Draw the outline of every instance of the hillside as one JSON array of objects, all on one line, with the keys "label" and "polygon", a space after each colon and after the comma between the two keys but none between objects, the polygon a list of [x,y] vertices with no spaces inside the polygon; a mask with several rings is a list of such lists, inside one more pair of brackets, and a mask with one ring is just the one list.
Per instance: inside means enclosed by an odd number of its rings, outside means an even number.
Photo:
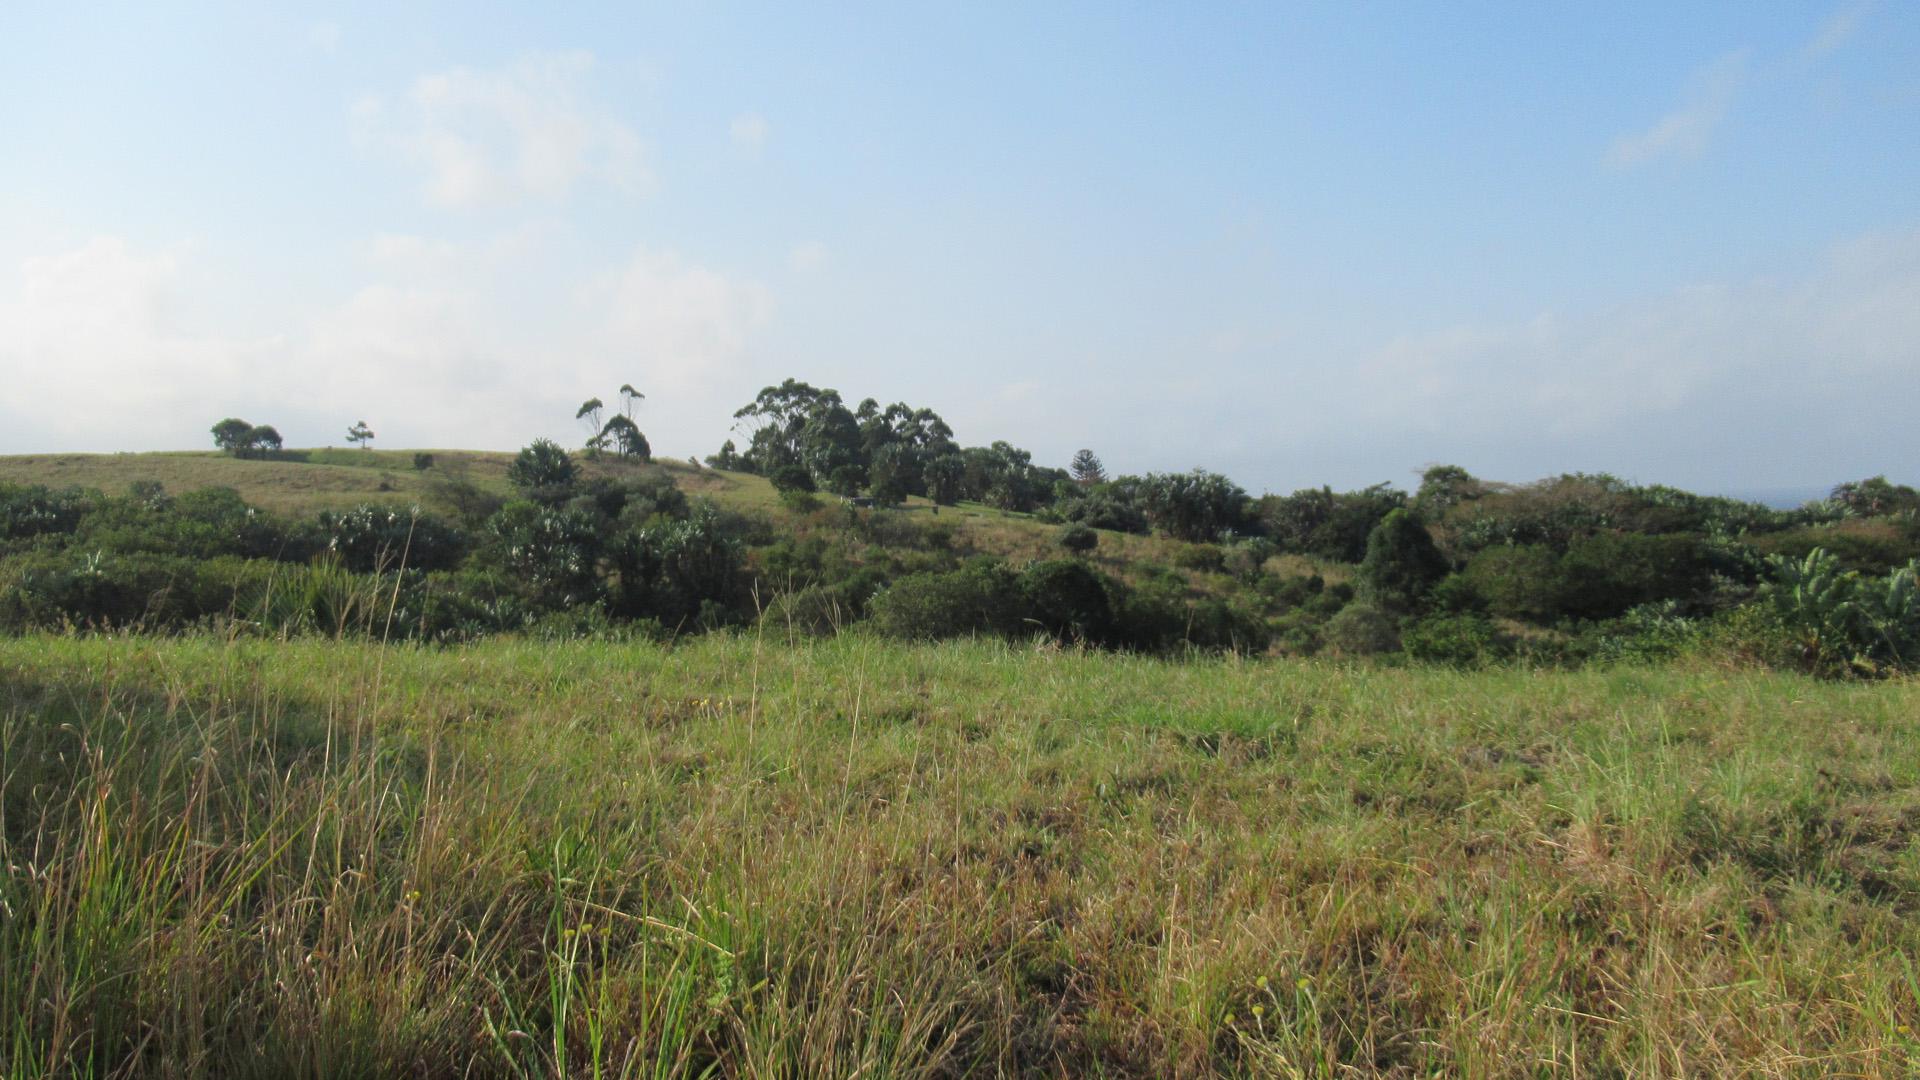
[{"label": "hillside", "polygon": [[[1880,676],[1912,667],[1920,642],[1920,491],[1877,477],[1836,486],[1831,499],[1785,510],[1584,473],[1518,484],[1481,480],[1452,465],[1429,468],[1412,494],[1387,486],[1255,496],[1208,471],[1107,478],[1089,451],[1075,473],[1034,465],[1029,454],[1003,443],[958,449],[932,412],[867,402],[856,415],[835,403],[760,429],[746,454],[728,444],[705,465],[534,443],[518,452],[311,450],[201,454],[52,455],[0,459],[0,629],[238,626],[270,634],[376,632],[453,643],[501,633],[662,638],[771,621],[793,634],[832,634],[856,626],[905,641],[992,635],[1169,655],[1192,649],[1249,654],[1395,656],[1467,667],[1518,660],[1557,664],[1669,656],[1691,651],[1838,675]],[[790,381],[757,399],[794,413],[787,398],[832,395]]]}]

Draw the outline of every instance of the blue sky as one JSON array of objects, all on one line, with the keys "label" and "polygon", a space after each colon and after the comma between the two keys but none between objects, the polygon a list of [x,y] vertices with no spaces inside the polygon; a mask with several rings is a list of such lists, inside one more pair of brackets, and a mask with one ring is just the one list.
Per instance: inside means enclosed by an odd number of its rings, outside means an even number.
[{"label": "blue sky", "polygon": [[361,418],[390,446],[515,447],[541,434],[578,442],[573,406],[631,381],[650,395],[638,418],[661,454],[708,454],[727,436],[733,408],[788,374],[860,397],[934,406],[969,444],[1007,438],[1054,465],[1089,445],[1116,471],[1216,467],[1255,490],[1413,480],[1431,462],[1514,480],[1580,468],[1716,490],[1821,485],[1880,472],[1920,480],[1920,17],[1913,4],[1843,3],[1710,5],[866,5],[350,6],[8,4],[0,15],[0,452],[192,448],[227,414],[278,425],[294,445],[334,444]]}]

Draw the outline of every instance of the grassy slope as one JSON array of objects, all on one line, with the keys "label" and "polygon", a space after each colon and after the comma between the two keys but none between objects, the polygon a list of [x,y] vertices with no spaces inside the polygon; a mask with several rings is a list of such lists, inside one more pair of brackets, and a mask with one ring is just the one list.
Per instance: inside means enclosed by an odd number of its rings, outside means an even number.
[{"label": "grassy slope", "polygon": [[[157,481],[176,493],[208,486],[232,486],[249,503],[282,513],[302,514],[364,502],[418,502],[436,509],[431,490],[436,471],[418,472],[412,468],[413,450],[326,449],[289,451],[287,460],[242,460],[214,452],[0,456],[0,482],[91,487],[118,494],[137,480]],[[947,525],[961,548],[1021,560],[1059,557],[1055,527],[1031,518],[972,503],[937,510],[924,499],[913,499],[901,512],[922,523]],[[666,470],[689,496],[710,498],[723,506],[792,521],[770,484],[760,476],[701,468],[676,460],[659,460],[649,468]],[[1141,563],[1171,564],[1187,543],[1104,531],[1092,560],[1111,573],[1130,578]],[[511,453],[434,450],[437,475],[457,474],[504,495]],[[1295,556],[1272,559],[1268,569],[1285,574],[1320,574],[1330,583],[1347,579],[1350,568]],[[588,472],[617,475],[640,467],[606,459],[585,463]],[[1196,592],[1223,592],[1231,583],[1188,571]]]},{"label": "grassy slope", "polygon": [[716,1065],[722,1075],[1616,1075],[1904,1076],[1919,1070],[1920,762],[1911,751],[1920,686],[1820,684],[1787,675],[1685,670],[1454,673],[1298,663],[1166,662],[966,644],[904,649],[851,636],[801,647],[716,635],[673,648],[498,642],[451,652],[356,643],[34,638],[0,641],[0,779],[8,871],[0,883],[0,1052],[8,1075],[39,1075],[69,1062],[215,1075],[498,1074],[664,1075]]}]

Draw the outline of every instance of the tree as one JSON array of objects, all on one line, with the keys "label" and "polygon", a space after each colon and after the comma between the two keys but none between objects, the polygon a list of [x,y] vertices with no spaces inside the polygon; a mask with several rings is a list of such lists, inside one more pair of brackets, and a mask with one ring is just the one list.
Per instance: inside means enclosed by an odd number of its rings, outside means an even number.
[{"label": "tree", "polygon": [[1194,542],[1213,541],[1223,532],[1241,528],[1247,519],[1248,496],[1244,490],[1223,475],[1196,469],[1189,473],[1149,474],[1143,481],[1143,503],[1149,522],[1172,537]]},{"label": "tree", "polygon": [[650,444],[634,423],[626,415],[617,415],[608,420],[599,437],[602,445],[612,445],[623,457],[635,457],[644,462],[651,459]]},{"label": "tree", "polygon": [[730,439],[725,441],[719,451],[706,459],[707,464],[712,468],[730,471],[736,471],[742,468],[740,456],[733,441]]},{"label": "tree", "polygon": [[368,449],[367,444],[376,436],[365,421],[361,420],[351,427],[346,434],[347,441],[351,443],[358,443],[362,449]]},{"label": "tree", "polygon": [[244,456],[249,448],[248,440],[254,426],[244,420],[230,417],[222,420],[212,426],[211,431],[216,447],[221,450],[236,456]]},{"label": "tree", "polygon": [[1107,479],[1102,464],[1097,456],[1089,449],[1081,449],[1072,457],[1069,468],[1075,482],[1086,488],[1103,482]]},{"label": "tree", "polygon": [[645,395],[637,390],[630,384],[624,384],[618,389],[623,399],[623,415],[630,420],[634,409],[638,402],[645,399]]},{"label": "tree", "polygon": [[576,418],[585,424],[588,434],[588,449],[599,449],[603,443],[601,437],[604,429],[601,420],[601,414],[605,404],[596,396],[582,403],[576,412]]},{"label": "tree", "polygon": [[275,428],[269,425],[260,425],[250,429],[247,438],[248,447],[254,455],[264,457],[267,453],[281,451],[283,444],[282,438]]},{"label": "tree", "polygon": [[958,453],[948,452],[929,460],[923,473],[928,497],[937,505],[955,505],[963,495],[966,467],[964,460]]},{"label": "tree", "polygon": [[578,467],[564,449],[549,440],[540,439],[522,449],[508,468],[507,475],[509,482],[536,501],[551,504],[562,502],[570,495],[578,474]]},{"label": "tree", "polygon": [[1417,516],[1404,508],[1397,508],[1388,513],[1370,533],[1358,575],[1361,594],[1382,609],[1392,613],[1406,613],[1414,610],[1428,591],[1450,571],[1450,566]]}]

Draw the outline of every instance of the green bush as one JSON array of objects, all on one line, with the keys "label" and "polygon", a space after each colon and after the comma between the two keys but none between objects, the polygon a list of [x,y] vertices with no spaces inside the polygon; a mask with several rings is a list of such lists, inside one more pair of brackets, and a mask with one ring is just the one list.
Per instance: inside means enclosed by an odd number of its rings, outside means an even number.
[{"label": "green bush", "polygon": [[1567,589],[1559,556],[1544,544],[1487,547],[1472,557],[1462,573],[1463,584],[1457,588],[1468,589],[1485,599],[1489,610],[1500,616],[1538,623],[1547,623],[1556,620],[1562,610]]},{"label": "green bush", "polygon": [[1402,646],[1398,624],[1392,615],[1366,603],[1355,603],[1347,606],[1326,623],[1323,637],[1327,645],[1344,656],[1368,656],[1396,651]]},{"label": "green bush", "polygon": [[1083,555],[1094,550],[1098,546],[1099,538],[1097,531],[1084,525],[1073,523],[1065,526],[1057,533],[1056,542],[1061,548],[1078,555]]},{"label": "green bush", "polygon": [[1402,647],[1409,657],[1423,661],[1467,668],[1478,667],[1503,658],[1511,652],[1511,643],[1485,615],[1471,613],[1435,613],[1409,623],[1401,632]]},{"label": "green bush", "polygon": [[1358,572],[1361,595],[1383,610],[1402,613],[1410,612],[1420,605],[1429,589],[1447,575],[1450,567],[1420,520],[1404,508],[1396,508],[1388,513],[1369,534],[1365,555]]},{"label": "green bush", "polygon": [[1015,636],[1022,631],[1024,606],[1018,578],[998,562],[980,562],[953,572],[909,575],[893,583],[874,597],[869,605],[874,629],[890,637],[918,640],[932,640],[973,635]]},{"label": "green bush", "polygon": [[1025,616],[1060,641],[1100,645],[1111,643],[1115,637],[1115,627],[1107,587],[1102,578],[1084,563],[1076,560],[1056,560],[1033,564],[1022,574],[1019,583],[1026,610]]}]

